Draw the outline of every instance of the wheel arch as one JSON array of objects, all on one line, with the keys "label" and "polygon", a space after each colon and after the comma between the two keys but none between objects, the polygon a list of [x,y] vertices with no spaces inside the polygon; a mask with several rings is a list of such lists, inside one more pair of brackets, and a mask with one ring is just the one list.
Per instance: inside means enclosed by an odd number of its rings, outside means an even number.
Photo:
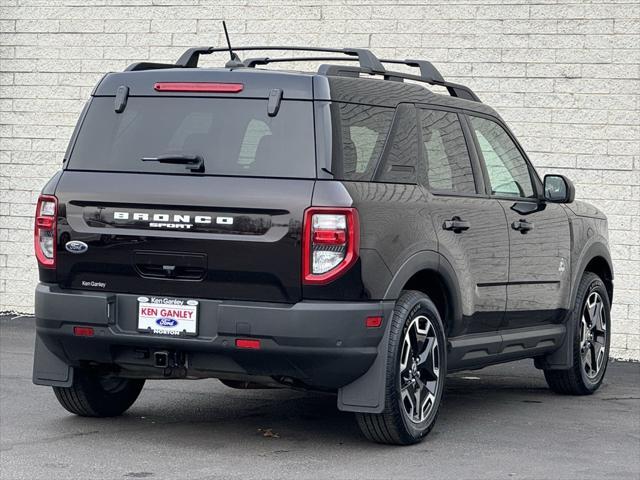
[{"label": "wheel arch", "polygon": [[439,312],[447,332],[447,334],[462,317],[462,307],[461,292],[457,277],[450,263],[436,251],[422,251],[415,254],[405,261],[395,274],[388,287],[384,299],[389,300],[394,300],[398,298],[403,290],[416,290],[425,293],[435,304]]},{"label": "wheel arch", "polygon": [[613,300],[613,279],[614,275],[612,263],[608,248],[605,243],[598,241],[585,249],[581,256],[572,281],[572,305],[574,304],[578,286],[583,275],[588,271],[596,274],[602,279],[605,284],[609,298],[611,304]]},{"label": "wheel arch", "polygon": [[584,269],[581,275],[578,279],[586,272],[590,272],[594,273],[600,277],[604,283],[609,297],[609,301],[612,302],[613,298],[613,272],[609,261],[604,256],[598,255],[590,259]]}]

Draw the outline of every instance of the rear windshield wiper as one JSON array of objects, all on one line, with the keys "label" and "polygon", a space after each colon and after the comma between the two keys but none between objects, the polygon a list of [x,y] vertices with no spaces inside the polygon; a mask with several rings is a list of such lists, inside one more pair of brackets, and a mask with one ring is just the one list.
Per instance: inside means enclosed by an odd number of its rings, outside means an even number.
[{"label": "rear windshield wiper", "polygon": [[151,161],[170,164],[182,164],[186,165],[186,169],[195,172],[204,172],[204,163],[203,158],[197,155],[168,154],[155,157],[143,157],[141,161]]}]

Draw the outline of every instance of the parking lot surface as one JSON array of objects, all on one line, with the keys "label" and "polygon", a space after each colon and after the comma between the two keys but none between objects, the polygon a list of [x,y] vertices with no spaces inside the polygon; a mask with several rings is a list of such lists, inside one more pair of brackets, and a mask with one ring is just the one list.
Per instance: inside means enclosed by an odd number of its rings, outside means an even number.
[{"label": "parking lot surface", "polygon": [[360,434],[352,414],[337,411],[333,396],[284,390],[233,390],[214,380],[186,381],[148,381],[138,401],[124,416],[112,419],[91,419],[72,416],[59,406],[50,388],[31,385],[34,319],[0,317],[0,479],[154,479],[344,478],[387,479],[391,478],[444,479],[640,479],[640,363],[611,363],[603,386],[595,395],[586,397],[563,397],[549,391],[540,372],[528,360],[449,376],[442,410],[435,428],[423,443],[409,447],[392,447],[368,443]]}]

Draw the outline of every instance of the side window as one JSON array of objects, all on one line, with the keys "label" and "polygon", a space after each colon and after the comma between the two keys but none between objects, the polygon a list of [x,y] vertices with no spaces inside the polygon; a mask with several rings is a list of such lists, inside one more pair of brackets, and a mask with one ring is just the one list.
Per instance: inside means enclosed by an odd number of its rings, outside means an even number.
[{"label": "side window", "polygon": [[504,129],[496,122],[479,117],[471,116],[470,118],[472,129],[474,130],[487,171],[491,187],[492,193],[497,196],[520,197],[530,198],[535,196],[528,164]]},{"label": "side window", "polygon": [[381,162],[376,174],[375,181],[390,183],[416,183],[416,169],[418,161],[417,126],[416,108],[412,105],[406,104],[400,104],[397,108],[394,120]]},{"label": "side window", "polygon": [[420,113],[423,145],[423,160],[426,166],[428,188],[434,191],[465,193],[476,193],[474,178],[471,163],[462,128],[457,114],[452,112],[422,109]]},{"label": "side window", "polygon": [[[337,169],[334,165],[335,172],[340,179],[370,181],[384,146],[394,114],[394,109],[374,106],[342,103],[336,103],[337,107],[334,111],[334,119],[340,126],[339,134],[342,138],[342,163]],[[335,118],[336,112],[339,118]]]}]

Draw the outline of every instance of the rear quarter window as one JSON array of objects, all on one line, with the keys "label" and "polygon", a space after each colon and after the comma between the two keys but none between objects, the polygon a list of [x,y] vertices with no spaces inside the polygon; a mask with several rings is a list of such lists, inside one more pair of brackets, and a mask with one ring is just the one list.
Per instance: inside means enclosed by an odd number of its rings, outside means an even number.
[{"label": "rear quarter window", "polygon": [[335,178],[342,180],[357,181],[372,181],[384,183],[416,183],[418,150],[417,137],[417,123],[415,107],[410,104],[401,104],[396,108],[369,105],[342,103],[334,103],[332,107],[336,135],[337,148],[334,148],[333,171]]},{"label": "rear quarter window", "polygon": [[395,109],[376,106],[345,103],[334,103],[332,107],[333,121],[337,128],[337,138],[333,140],[338,142],[339,158],[334,158],[334,166],[333,170],[336,177],[343,180],[364,181],[370,181],[372,177],[385,144],[394,115]]},{"label": "rear quarter window", "polygon": [[67,164],[69,170],[85,170],[159,173],[188,173],[184,165],[143,162],[142,157],[155,157],[172,154],[201,156],[204,160],[205,174],[250,176],[315,178],[315,147],[312,102],[284,100],[276,117],[267,116],[267,99],[200,98],[196,97],[164,97],[130,97],[122,114],[114,112],[114,97],[96,97],[92,100]]}]

